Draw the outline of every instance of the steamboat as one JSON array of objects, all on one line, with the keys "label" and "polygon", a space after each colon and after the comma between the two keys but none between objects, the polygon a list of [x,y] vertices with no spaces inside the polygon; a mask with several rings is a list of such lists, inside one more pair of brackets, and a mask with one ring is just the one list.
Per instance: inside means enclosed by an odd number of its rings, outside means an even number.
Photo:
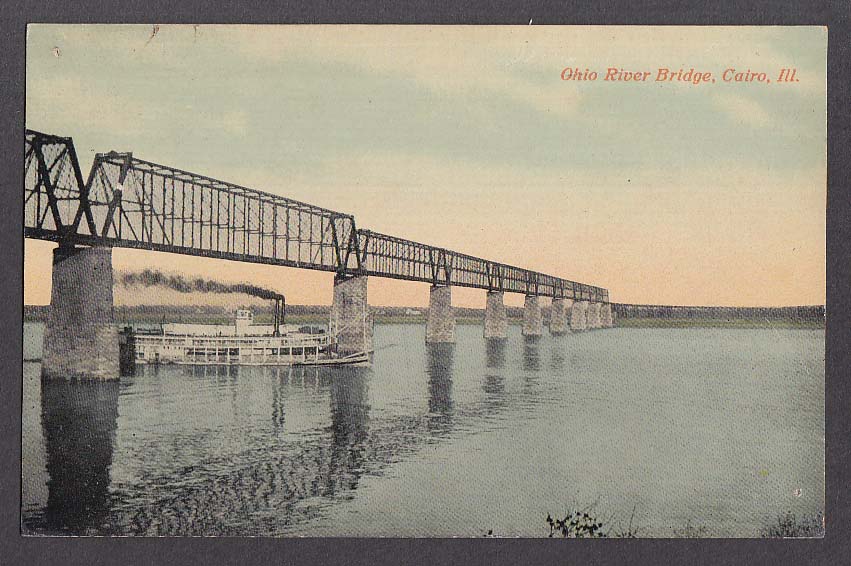
[{"label": "steamboat", "polygon": [[322,327],[289,325],[285,323],[285,301],[281,298],[275,300],[273,325],[255,324],[252,311],[248,309],[238,309],[232,324],[204,324],[164,323],[157,329],[134,329],[127,327],[121,333],[121,356],[123,365],[148,364],[220,365],[369,365],[371,351],[339,354],[335,335]]}]

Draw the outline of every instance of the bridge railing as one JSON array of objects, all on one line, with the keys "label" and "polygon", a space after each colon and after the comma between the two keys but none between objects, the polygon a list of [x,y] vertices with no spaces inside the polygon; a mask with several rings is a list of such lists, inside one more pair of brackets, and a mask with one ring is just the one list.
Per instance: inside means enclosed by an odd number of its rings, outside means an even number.
[{"label": "bridge railing", "polygon": [[341,274],[364,274],[417,281],[580,300],[608,301],[608,290],[372,231],[357,229],[353,216],[136,158],[132,153],[97,153],[87,180],[83,181],[72,139],[26,130],[24,233],[26,237],[76,244],[134,248],[337,272]]}]

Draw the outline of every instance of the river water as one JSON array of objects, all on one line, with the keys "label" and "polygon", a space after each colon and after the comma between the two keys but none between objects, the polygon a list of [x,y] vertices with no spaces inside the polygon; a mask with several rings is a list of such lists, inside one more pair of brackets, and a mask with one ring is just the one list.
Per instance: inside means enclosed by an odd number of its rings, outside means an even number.
[{"label": "river water", "polygon": [[[783,512],[809,517],[824,509],[824,331],[761,329],[609,329],[526,342],[515,325],[502,345],[485,343],[479,326],[458,325],[455,347],[426,348],[422,325],[376,325],[374,366],[370,368],[142,367],[135,376],[108,383],[41,382],[39,362],[24,362],[22,522],[25,532],[121,535],[423,536],[547,536],[545,517],[585,508],[613,532],[631,527],[641,536],[757,536]],[[43,325],[25,323],[25,358],[38,358]]]}]

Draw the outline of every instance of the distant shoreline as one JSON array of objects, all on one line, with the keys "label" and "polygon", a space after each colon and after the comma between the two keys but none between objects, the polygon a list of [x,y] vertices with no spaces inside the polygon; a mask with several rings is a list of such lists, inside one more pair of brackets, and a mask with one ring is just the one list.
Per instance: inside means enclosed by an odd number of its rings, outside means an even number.
[{"label": "distant shoreline", "polygon": [[[781,316],[755,317],[732,317],[728,316],[697,318],[684,318],[643,316],[619,317],[615,319],[615,326],[622,328],[741,328],[817,329],[826,327],[824,317],[803,317]],[[226,324],[232,322],[232,314],[224,307],[144,306],[125,307],[120,305],[114,309],[115,324],[124,325],[175,322],[217,324]],[[374,319],[377,324],[425,324],[427,317],[427,309],[403,307],[373,307]],[[328,322],[330,307],[325,305],[294,305],[288,307],[286,322],[293,324],[324,324]],[[455,320],[458,325],[483,325],[484,310],[457,307]],[[24,322],[46,322],[49,310],[49,305],[25,305],[24,310]],[[522,323],[523,308],[518,307],[507,307],[508,324],[517,325]],[[272,323],[272,313],[263,307],[255,308],[255,320],[260,323]],[[547,306],[543,309],[544,323],[548,324],[549,310]]]},{"label": "distant shoreline", "polygon": [[810,319],[771,319],[767,318],[759,319],[678,319],[656,318],[624,318],[616,320],[615,326],[623,328],[736,328],[745,329],[750,328],[803,329],[825,329],[825,319],[818,320]]}]

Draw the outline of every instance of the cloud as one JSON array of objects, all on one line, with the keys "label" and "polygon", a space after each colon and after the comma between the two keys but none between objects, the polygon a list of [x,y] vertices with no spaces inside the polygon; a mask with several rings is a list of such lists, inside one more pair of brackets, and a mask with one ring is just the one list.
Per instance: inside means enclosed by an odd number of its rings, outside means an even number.
[{"label": "cloud", "polygon": [[225,131],[236,136],[243,137],[247,134],[248,124],[248,116],[246,110],[240,110],[225,113],[220,117],[214,120]]},{"label": "cloud", "polygon": [[723,111],[737,123],[746,124],[756,127],[765,127],[773,122],[764,107],[757,101],[742,95],[728,92],[724,93],[717,92],[712,95],[712,100],[716,107]]},{"label": "cloud", "polygon": [[149,104],[135,104],[130,93],[98,89],[85,81],[84,77],[31,75],[27,78],[27,94],[26,123],[29,128],[41,129],[66,135],[74,135],[83,124],[90,124],[100,133],[114,134],[120,139],[150,131],[152,125],[168,118],[165,109],[161,106]]},{"label": "cloud", "polygon": [[[575,115],[583,96],[576,91],[563,88],[559,75],[561,68],[557,62],[542,70],[539,50],[510,28],[503,28],[503,34],[498,36],[480,28],[465,28],[460,35],[456,30],[403,26],[381,26],[380,31],[370,26],[300,26],[297,28],[259,28],[253,41],[240,41],[239,29],[220,29],[224,41],[232,42],[235,49],[249,57],[273,62],[288,60],[329,64],[341,64],[372,75],[390,75],[408,79],[442,97],[464,96],[473,98],[503,96],[551,114]],[[551,76],[551,80],[543,83],[533,79],[543,70]]]}]

